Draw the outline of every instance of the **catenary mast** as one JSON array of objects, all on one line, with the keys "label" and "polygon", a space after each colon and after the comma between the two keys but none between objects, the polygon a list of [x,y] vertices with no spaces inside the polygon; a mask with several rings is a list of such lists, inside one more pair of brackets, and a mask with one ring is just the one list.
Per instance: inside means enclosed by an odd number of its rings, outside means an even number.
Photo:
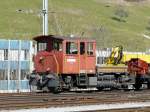
[{"label": "catenary mast", "polygon": [[42,9],[43,17],[43,35],[48,35],[48,0],[43,0],[43,11]]}]

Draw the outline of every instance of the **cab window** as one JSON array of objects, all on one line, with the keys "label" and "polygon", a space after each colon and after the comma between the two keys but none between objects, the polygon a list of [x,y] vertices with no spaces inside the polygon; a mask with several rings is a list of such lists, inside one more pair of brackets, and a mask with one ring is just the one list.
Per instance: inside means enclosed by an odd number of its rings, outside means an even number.
[{"label": "cab window", "polygon": [[38,43],[38,47],[37,45],[38,49],[38,51],[39,51],[47,50],[47,43],[45,42],[40,43],[42,42]]},{"label": "cab window", "polygon": [[93,43],[92,42],[88,42],[87,45],[87,54],[89,55],[93,55],[94,53],[93,47]]},{"label": "cab window", "polygon": [[74,42],[66,42],[66,54],[78,54],[78,44]]},{"label": "cab window", "polygon": [[62,42],[56,41],[54,41],[53,44],[53,49],[58,51],[62,51]]}]

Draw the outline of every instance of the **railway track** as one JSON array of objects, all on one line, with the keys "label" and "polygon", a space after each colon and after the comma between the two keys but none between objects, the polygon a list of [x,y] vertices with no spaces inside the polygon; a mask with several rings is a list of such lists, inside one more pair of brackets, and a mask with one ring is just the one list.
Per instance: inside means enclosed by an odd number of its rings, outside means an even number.
[{"label": "railway track", "polygon": [[130,91],[126,92],[122,91],[108,91],[89,93],[63,93],[59,94],[43,93],[19,93],[21,94],[16,93],[4,94],[0,94],[0,110],[20,109],[37,108],[57,107],[68,106],[82,105],[97,104],[109,104],[118,103],[137,102],[149,102],[150,100],[150,91],[146,90],[142,91]]}]

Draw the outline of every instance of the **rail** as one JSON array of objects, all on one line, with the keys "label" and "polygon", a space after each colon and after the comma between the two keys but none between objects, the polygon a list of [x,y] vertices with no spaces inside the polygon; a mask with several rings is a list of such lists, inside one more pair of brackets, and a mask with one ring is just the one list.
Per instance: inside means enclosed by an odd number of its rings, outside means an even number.
[{"label": "rail", "polygon": [[130,91],[126,92],[122,91],[108,91],[89,93],[63,93],[59,94],[43,93],[24,93],[16,94],[18,93],[6,94],[0,94],[0,110],[17,109],[34,108],[38,108],[57,107],[61,107],[68,106],[81,105],[100,104],[108,104],[119,103],[138,102],[149,102],[150,100],[150,92],[147,90],[143,90],[145,91]]}]

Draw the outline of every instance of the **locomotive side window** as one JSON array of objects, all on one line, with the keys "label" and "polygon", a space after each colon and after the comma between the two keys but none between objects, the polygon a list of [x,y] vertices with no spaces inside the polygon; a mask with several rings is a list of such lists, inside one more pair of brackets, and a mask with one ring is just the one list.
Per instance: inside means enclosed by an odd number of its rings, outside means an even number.
[{"label": "locomotive side window", "polygon": [[89,55],[93,55],[94,54],[93,47],[93,43],[92,42],[88,42],[87,45],[87,54]]},{"label": "locomotive side window", "polygon": [[38,43],[38,51],[40,51],[47,50],[47,43]]},{"label": "locomotive side window", "polygon": [[80,42],[80,53],[81,55],[85,54],[85,43],[84,42]]},{"label": "locomotive side window", "polygon": [[56,41],[54,41],[53,44],[53,49],[58,51],[62,51],[62,42]]},{"label": "locomotive side window", "polygon": [[78,44],[74,42],[66,42],[66,54],[78,54]]}]

